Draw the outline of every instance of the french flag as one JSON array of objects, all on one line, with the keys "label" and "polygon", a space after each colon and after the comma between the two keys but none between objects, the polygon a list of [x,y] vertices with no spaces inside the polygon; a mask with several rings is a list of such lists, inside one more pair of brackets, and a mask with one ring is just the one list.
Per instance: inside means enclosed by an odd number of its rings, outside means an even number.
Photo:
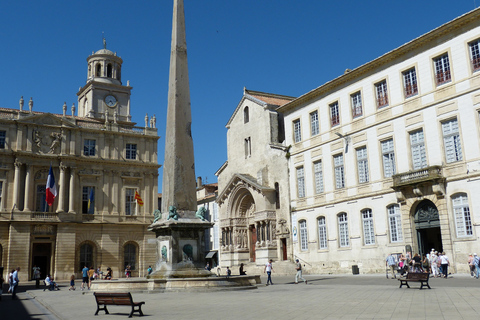
[{"label": "french flag", "polygon": [[46,201],[49,206],[53,205],[54,200],[57,195],[57,191],[53,171],[51,166],[50,166],[46,187]]}]

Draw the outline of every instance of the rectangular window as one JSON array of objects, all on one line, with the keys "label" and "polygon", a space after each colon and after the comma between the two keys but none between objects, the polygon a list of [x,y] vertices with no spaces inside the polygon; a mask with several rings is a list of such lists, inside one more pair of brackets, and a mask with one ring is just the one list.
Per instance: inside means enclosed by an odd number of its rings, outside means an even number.
[{"label": "rectangular window", "polygon": [[338,101],[329,106],[330,110],[331,124],[332,127],[340,124],[339,111]]},{"label": "rectangular window", "polygon": [[303,167],[299,167],[296,169],[297,173],[297,183],[298,197],[301,198],[305,197],[305,186],[304,169]]},{"label": "rectangular window", "polygon": [[49,206],[47,205],[46,198],[46,185],[44,184],[42,185],[37,185],[36,198],[36,203],[35,210],[38,212],[48,212],[49,210],[48,211]]},{"label": "rectangular window", "polygon": [[403,237],[401,219],[401,214],[399,205],[392,205],[387,208],[389,221],[390,233],[390,240],[392,243],[395,242],[403,242]]},{"label": "rectangular window", "polygon": [[304,220],[302,221],[300,221],[300,236],[301,250],[304,251],[308,250],[308,238],[306,221]]},{"label": "rectangular window", "polygon": [[246,138],[244,142],[245,154],[245,158],[251,157],[251,137],[247,137],[249,138]]},{"label": "rectangular window", "polygon": [[7,131],[0,131],[0,149],[5,149],[6,132]]},{"label": "rectangular window", "polygon": [[455,220],[457,232],[457,237],[462,237],[469,236],[473,235],[472,225],[469,207],[468,202],[468,198],[466,194],[461,194],[456,196],[452,197],[453,207],[455,216]]},{"label": "rectangular window", "polygon": [[136,158],[137,145],[135,144],[126,144],[126,159],[128,159],[135,160]]},{"label": "rectangular window", "polygon": [[339,243],[340,247],[348,247],[349,245],[349,238],[348,227],[347,214],[343,213],[339,215],[338,214],[339,234]]},{"label": "rectangular window", "polygon": [[128,215],[135,215],[136,211],[135,194],[135,190],[137,189],[131,188],[126,188],[125,193],[125,214]]},{"label": "rectangular window", "polygon": [[313,111],[315,112],[310,113],[311,131],[311,135],[314,136],[319,134],[319,124],[318,115],[318,111]]},{"label": "rectangular window", "polygon": [[394,148],[393,139],[389,139],[381,142],[382,156],[384,173],[384,177],[387,178],[393,176],[396,172],[395,163]]},{"label": "rectangular window", "polygon": [[89,139],[85,139],[84,142],[84,155],[87,156],[95,156],[95,147],[96,141],[94,140]]},{"label": "rectangular window", "polygon": [[319,249],[326,249],[327,247],[327,237],[326,222],[325,217],[322,217],[318,218],[318,227],[319,245]]},{"label": "rectangular window", "polygon": [[314,168],[315,188],[315,192],[316,194],[323,193],[324,191],[323,181],[323,177],[322,162],[321,161],[318,161],[314,162]]},{"label": "rectangular window", "polygon": [[424,135],[423,130],[420,130],[410,133],[410,139],[412,156],[413,170],[421,169],[427,167],[427,162],[425,146],[424,141]]},{"label": "rectangular window", "polygon": [[388,97],[387,84],[386,80],[383,80],[375,85],[376,96],[377,108],[381,108],[389,105]]},{"label": "rectangular window", "polygon": [[334,167],[335,175],[336,189],[340,189],[345,187],[344,170],[343,158],[343,154],[339,154],[339,155],[334,156]]},{"label": "rectangular window", "polygon": [[469,44],[470,50],[470,55],[472,66],[473,73],[479,70],[480,70],[480,39],[474,41]]},{"label": "rectangular window", "polygon": [[300,119],[296,119],[298,120],[293,121],[294,127],[294,142],[296,143],[300,142],[302,138],[301,137],[301,128]]},{"label": "rectangular window", "polygon": [[436,84],[439,85],[446,83],[451,81],[451,76],[448,53],[434,59],[435,74]]},{"label": "rectangular window", "polygon": [[3,206],[2,205],[2,197],[3,185],[3,181],[0,181],[0,210],[1,210]]},{"label": "rectangular window", "polygon": [[82,213],[85,214],[94,214],[94,210],[95,188],[90,186],[84,186],[82,189]]},{"label": "rectangular window", "polygon": [[375,244],[375,238],[373,221],[373,217],[371,209],[367,209],[362,211],[363,228],[364,236],[364,244],[367,245],[371,245]]},{"label": "rectangular window", "polygon": [[410,69],[402,73],[403,74],[404,90],[405,98],[408,98],[418,94],[417,80],[415,67]]},{"label": "rectangular window", "polygon": [[361,92],[360,91],[350,96],[352,97],[351,98],[352,112],[353,118],[354,118],[362,115],[363,113],[362,107]]},{"label": "rectangular window", "polygon": [[446,162],[450,163],[463,160],[462,148],[460,139],[458,123],[457,119],[453,119],[442,123],[442,128],[444,144],[445,151],[446,157]]},{"label": "rectangular window", "polygon": [[364,183],[369,181],[368,163],[367,154],[367,147],[363,147],[356,150],[357,160],[358,175],[359,183]]}]

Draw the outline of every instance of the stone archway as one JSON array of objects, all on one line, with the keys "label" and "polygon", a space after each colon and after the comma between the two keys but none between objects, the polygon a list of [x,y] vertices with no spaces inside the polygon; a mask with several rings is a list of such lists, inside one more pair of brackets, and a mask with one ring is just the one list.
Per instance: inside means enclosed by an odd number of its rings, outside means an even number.
[{"label": "stone archway", "polygon": [[443,251],[443,247],[441,234],[440,219],[438,208],[433,202],[427,199],[423,199],[416,207],[414,213],[414,221],[417,238],[417,249],[419,254],[421,255],[429,253],[432,248],[440,252]]}]

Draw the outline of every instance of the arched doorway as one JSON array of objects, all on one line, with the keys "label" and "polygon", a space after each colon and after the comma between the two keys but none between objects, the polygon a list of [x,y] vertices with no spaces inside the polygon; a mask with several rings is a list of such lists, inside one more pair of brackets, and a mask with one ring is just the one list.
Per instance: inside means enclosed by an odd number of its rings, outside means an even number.
[{"label": "arched doorway", "polygon": [[440,222],[438,210],[434,203],[429,200],[422,200],[417,206],[415,210],[414,221],[417,234],[418,253],[421,255],[429,253],[432,248],[440,252],[443,251],[443,247],[442,243],[441,234]]}]

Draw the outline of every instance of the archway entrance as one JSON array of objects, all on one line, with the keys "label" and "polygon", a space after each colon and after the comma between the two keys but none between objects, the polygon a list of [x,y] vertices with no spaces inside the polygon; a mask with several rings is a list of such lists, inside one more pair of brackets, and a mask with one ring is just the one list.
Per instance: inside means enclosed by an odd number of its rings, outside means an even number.
[{"label": "archway entrance", "polygon": [[[51,253],[52,243],[33,243],[32,254],[32,267],[36,266],[40,268],[41,275],[41,279],[45,278],[47,274],[51,274]],[[31,274],[31,279],[33,279],[33,274]]]},{"label": "archway entrance", "polygon": [[417,206],[415,212],[414,219],[417,236],[418,252],[421,256],[430,252],[432,248],[440,252],[443,251],[443,248],[441,236],[440,222],[438,210],[434,203],[429,200],[422,200]]}]

